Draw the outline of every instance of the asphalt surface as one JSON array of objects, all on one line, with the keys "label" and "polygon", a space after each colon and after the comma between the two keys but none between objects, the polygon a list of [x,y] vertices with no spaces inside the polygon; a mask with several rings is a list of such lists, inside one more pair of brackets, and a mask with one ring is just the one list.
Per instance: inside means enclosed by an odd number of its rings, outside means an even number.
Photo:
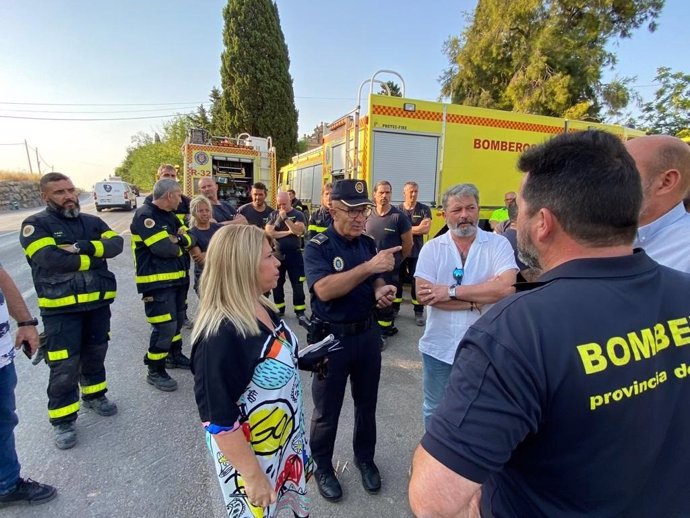
[{"label": "asphalt surface", "polygon": [[[123,254],[108,262],[118,281],[118,296],[112,307],[111,338],[106,364],[110,397],[119,407],[118,415],[104,418],[86,409],[81,410],[77,421],[78,443],[72,450],[61,451],[55,447],[46,409],[48,368],[45,364],[34,366],[20,354],[16,361],[19,380],[16,392],[19,423],[15,433],[23,476],[57,486],[59,495],[53,502],[36,507],[13,507],[2,510],[2,516],[32,517],[194,517],[225,516],[221,493],[215,480],[193,396],[193,381],[190,371],[170,370],[179,385],[177,392],[163,393],[146,384],[142,359],[147,347],[149,331],[140,298],[136,294],[130,245],[129,225],[133,213],[113,210],[97,214],[126,239]],[[335,505],[321,498],[313,480],[309,485],[313,517],[412,517],[407,501],[408,471],[411,455],[423,432],[421,413],[421,365],[417,343],[423,329],[415,325],[408,293],[396,325],[400,330],[384,351],[377,413],[378,437],[376,460],[382,475],[382,491],[377,495],[368,495],[362,487],[358,470],[354,467],[352,449],[353,403],[347,395],[341,416],[334,459],[345,497]],[[18,242],[20,221],[36,210],[0,213],[0,261],[20,288],[32,312],[38,314],[29,268]],[[287,321],[303,342],[306,333],[298,326],[291,309],[291,293],[287,282]],[[311,417],[310,375],[302,373],[307,424]],[[96,215],[93,203],[84,197],[81,209]],[[190,289],[190,317],[194,316],[197,300]],[[184,352],[189,354],[189,329],[183,331]],[[280,516],[292,517],[292,513],[284,512]]]}]

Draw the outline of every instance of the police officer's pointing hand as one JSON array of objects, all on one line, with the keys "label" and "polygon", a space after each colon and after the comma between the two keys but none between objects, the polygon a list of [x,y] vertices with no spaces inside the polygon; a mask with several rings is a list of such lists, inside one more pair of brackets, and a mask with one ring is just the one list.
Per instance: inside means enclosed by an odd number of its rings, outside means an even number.
[{"label": "police officer's pointing hand", "polygon": [[389,271],[392,271],[395,266],[395,254],[402,250],[402,246],[395,246],[378,252],[372,259],[368,261],[369,266],[371,269],[372,273],[381,273]]}]

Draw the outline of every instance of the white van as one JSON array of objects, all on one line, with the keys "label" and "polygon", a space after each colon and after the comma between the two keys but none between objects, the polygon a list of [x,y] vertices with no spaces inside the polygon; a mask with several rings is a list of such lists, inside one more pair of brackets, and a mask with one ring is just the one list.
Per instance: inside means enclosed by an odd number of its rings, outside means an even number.
[{"label": "white van", "polygon": [[123,208],[130,211],[137,208],[137,202],[136,195],[130,184],[122,181],[104,181],[95,183],[93,193],[96,210],[99,212],[106,208]]}]

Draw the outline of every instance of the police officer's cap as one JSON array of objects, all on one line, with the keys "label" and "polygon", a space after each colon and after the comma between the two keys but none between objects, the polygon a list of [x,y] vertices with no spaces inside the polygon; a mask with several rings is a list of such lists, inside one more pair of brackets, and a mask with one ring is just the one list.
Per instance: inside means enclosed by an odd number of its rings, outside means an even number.
[{"label": "police officer's cap", "polygon": [[334,183],[331,195],[331,200],[337,200],[350,207],[362,206],[363,205],[375,205],[368,199],[368,193],[366,181],[351,179],[342,179],[344,180],[339,180]]}]

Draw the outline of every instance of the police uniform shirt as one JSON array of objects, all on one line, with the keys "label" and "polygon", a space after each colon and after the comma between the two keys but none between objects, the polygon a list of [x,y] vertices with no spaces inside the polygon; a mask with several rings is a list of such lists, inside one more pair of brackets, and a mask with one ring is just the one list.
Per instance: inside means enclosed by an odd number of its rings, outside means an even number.
[{"label": "police uniform shirt", "polygon": [[376,304],[374,283],[381,275],[372,275],[360,284],[353,286],[348,294],[342,297],[325,302],[318,299],[313,289],[315,283],[326,276],[349,270],[370,259],[376,255],[376,247],[373,239],[365,234],[350,240],[339,235],[331,225],[322,233],[307,241],[304,253],[304,259],[307,284],[311,294],[311,307],[313,315],[325,321],[340,323],[355,322],[365,320],[369,318]]},{"label": "police uniform shirt", "polygon": [[[374,238],[378,250],[383,250],[403,244],[400,236],[411,229],[411,222],[404,214],[395,207],[391,206],[389,212],[380,217],[374,209],[366,222],[366,232]],[[400,263],[402,254],[399,252],[395,254],[396,258],[396,264]]]},{"label": "police uniform shirt", "polygon": [[542,275],[537,288],[500,301],[469,330],[459,345],[445,397],[430,422],[422,443],[425,450],[455,473],[482,485],[482,515],[501,517],[510,516],[550,517],[623,516],[628,518],[658,516],[687,516],[690,509],[690,486],[687,482],[687,470],[690,465],[690,413],[686,404],[690,399],[690,275],[658,265],[640,250],[632,256],[571,260]]},{"label": "police uniform shirt", "polygon": [[[403,202],[397,207],[401,212],[407,216],[411,223],[412,227],[415,227],[420,225],[424,219],[432,219],[431,209],[426,205],[418,202],[416,202],[414,207],[410,210],[405,209]],[[414,258],[418,257],[421,249],[424,243],[424,235],[413,235],[413,247],[409,257]]]},{"label": "police uniform shirt", "polygon": [[238,213],[243,215],[247,219],[248,223],[256,226],[262,229],[264,229],[273,210],[270,206],[266,205],[265,210],[261,212],[257,211],[251,203],[247,203],[238,209]]},{"label": "police uniform shirt", "polygon": [[[301,248],[300,236],[293,234],[291,234],[284,237],[276,239],[276,241],[278,248],[281,252],[296,250]],[[275,210],[271,214],[267,222],[268,225],[272,225],[276,231],[286,231],[290,230],[287,225],[283,220],[276,224],[279,218],[279,211]],[[304,222],[304,217],[302,213],[293,208],[285,214],[293,223]]]},{"label": "police uniform shirt", "polygon": [[230,204],[224,201],[221,201],[217,204],[212,204],[213,219],[218,223],[220,223],[233,220],[237,212]]}]

